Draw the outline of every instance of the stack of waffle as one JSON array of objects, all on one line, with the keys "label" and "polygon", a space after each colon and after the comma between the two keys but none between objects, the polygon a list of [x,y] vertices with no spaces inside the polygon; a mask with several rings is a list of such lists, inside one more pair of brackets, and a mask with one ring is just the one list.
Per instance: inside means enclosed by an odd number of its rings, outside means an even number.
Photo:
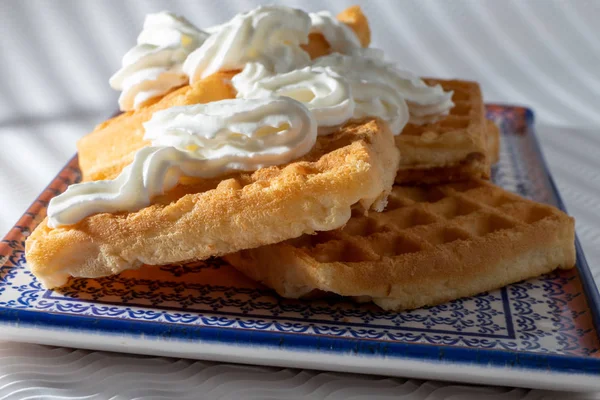
[{"label": "stack of waffle", "polygon": [[[453,93],[454,106],[447,116],[426,125],[409,124],[395,138],[384,123],[373,119],[348,123],[330,136],[320,136],[312,152],[286,165],[263,168],[253,173],[234,173],[214,179],[181,178],[179,185],[137,212],[96,213],[68,227],[52,228],[43,222],[27,240],[26,256],[33,273],[49,288],[65,285],[69,277],[101,277],[145,264],[160,265],[206,259],[212,256],[222,256],[236,268],[286,297],[297,298],[333,293],[363,301],[372,301],[387,310],[400,310],[432,305],[489,290],[558,269],[575,266],[574,220],[556,208],[519,197],[489,182],[492,164],[499,160],[499,131],[493,122],[487,120],[479,84],[465,81],[427,79]],[[113,179],[132,161],[136,151],[146,146],[143,124],[157,111],[176,106],[210,102],[236,97],[230,80],[238,71],[228,71],[180,88],[139,108],[104,122],[78,143],[79,159],[85,181]],[[365,16],[354,6],[337,17],[355,31],[364,47],[371,38]],[[330,51],[325,38],[312,33],[306,49],[314,58]]]},{"label": "stack of waffle", "polygon": [[393,189],[384,212],[366,214],[357,209],[344,227],[224,256],[226,260],[248,276],[274,289],[283,297],[300,298],[331,293],[351,297],[359,301],[371,301],[387,310],[404,310],[433,305],[494,289],[558,269],[571,269],[575,262],[574,235],[574,220],[558,209],[520,197],[489,182],[492,164],[498,161],[500,144],[499,131],[495,124],[485,118],[484,106],[479,85],[473,82],[429,79],[428,84],[441,84],[444,89],[454,91],[453,99],[455,106],[448,116],[432,124],[422,125],[409,124],[395,140],[401,154],[400,166]]}]

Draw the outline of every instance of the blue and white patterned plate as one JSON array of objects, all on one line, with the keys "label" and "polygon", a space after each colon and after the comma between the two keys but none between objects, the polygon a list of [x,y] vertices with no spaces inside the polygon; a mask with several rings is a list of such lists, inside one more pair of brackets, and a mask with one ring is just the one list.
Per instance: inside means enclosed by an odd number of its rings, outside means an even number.
[{"label": "blue and white patterned plate", "polygon": [[[67,165],[0,244],[0,324],[3,339],[116,351],[249,363],[517,386],[579,390],[600,389],[600,346],[594,321],[599,322],[600,298],[578,243],[578,269],[554,273],[471,298],[461,299],[435,307],[400,313],[384,312],[372,305],[361,305],[339,299],[301,301],[281,299],[271,291],[245,278],[224,262],[215,260],[178,266],[147,267],[102,279],[76,279],[60,291],[44,290],[27,269],[24,254],[24,238],[44,217],[48,200],[80,178],[76,156]],[[523,107],[488,106],[488,116],[497,122],[502,132],[501,160],[493,173],[496,183],[521,195],[564,208],[542,158],[533,130],[533,114]]]}]

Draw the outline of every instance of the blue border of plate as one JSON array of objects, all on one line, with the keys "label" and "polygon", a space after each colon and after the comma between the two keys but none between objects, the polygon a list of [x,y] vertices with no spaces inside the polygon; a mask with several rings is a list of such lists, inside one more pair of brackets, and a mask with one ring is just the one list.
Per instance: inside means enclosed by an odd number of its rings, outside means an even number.
[{"label": "blue border of plate", "polygon": [[[0,308],[0,323],[12,325],[19,324],[30,327],[42,327],[56,330],[65,329],[116,335],[122,335],[136,338],[141,336],[150,337],[156,340],[176,340],[213,342],[227,345],[258,346],[266,346],[277,349],[297,351],[313,351],[362,356],[403,358],[422,361],[431,361],[511,368],[522,368],[540,371],[588,374],[600,374],[600,357],[579,357],[500,350],[488,350],[424,344],[384,342],[364,339],[337,338],[322,336],[311,336],[289,333],[256,331],[233,328],[186,326],[181,326],[163,323],[119,320],[95,317],[64,315],[8,308]],[[576,238],[577,267],[593,320],[596,333],[600,332],[600,296],[578,238]],[[532,131],[536,151],[540,158],[558,205],[561,209],[566,211],[564,203],[552,178],[538,141],[536,134]],[[533,126],[534,113],[526,108],[528,125]]]}]

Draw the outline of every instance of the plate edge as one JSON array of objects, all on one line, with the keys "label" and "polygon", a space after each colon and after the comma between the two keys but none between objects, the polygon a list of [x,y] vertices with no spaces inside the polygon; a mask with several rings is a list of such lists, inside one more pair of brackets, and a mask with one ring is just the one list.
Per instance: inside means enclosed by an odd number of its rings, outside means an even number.
[{"label": "plate edge", "polygon": [[[501,366],[490,364],[466,364],[456,360],[442,359],[412,359],[351,356],[338,353],[290,350],[273,347],[250,346],[243,344],[211,344],[201,341],[183,343],[178,341],[162,342],[157,340],[124,338],[108,343],[97,339],[99,335],[90,335],[73,332],[60,332],[61,337],[53,340],[45,329],[28,329],[15,328],[7,330],[7,334],[40,344],[53,345],[74,346],[79,348],[171,357],[199,359],[225,362],[294,368],[302,368],[355,373],[361,373],[420,379],[431,379],[457,382],[524,387],[538,389],[568,390],[581,392],[600,390],[600,382],[597,374],[585,373],[574,369],[557,371],[543,368],[533,371],[520,365]],[[138,347],[132,347],[134,341],[138,343]]]},{"label": "plate edge", "polygon": [[[593,276],[577,234],[575,234],[575,245],[577,262],[576,267],[580,275],[580,279],[592,318],[593,324],[597,335],[600,339],[600,292]],[[534,147],[537,154],[541,161],[558,207],[568,214],[567,208],[555,182],[550,169],[539,142],[537,131],[535,128],[535,116],[533,111],[527,107],[523,107],[526,113],[526,117],[531,128]]]}]

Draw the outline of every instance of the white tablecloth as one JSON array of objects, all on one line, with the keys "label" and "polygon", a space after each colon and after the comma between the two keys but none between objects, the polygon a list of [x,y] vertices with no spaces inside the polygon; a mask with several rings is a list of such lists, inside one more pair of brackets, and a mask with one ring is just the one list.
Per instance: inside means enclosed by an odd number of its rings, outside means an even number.
[{"label": "white tablecloth", "polygon": [[[597,109],[600,92],[600,1],[468,1],[392,0],[364,2],[363,7],[372,22],[374,45],[385,50],[389,58],[422,75],[474,79],[482,83],[486,101],[525,104],[535,109],[542,147],[571,214],[577,218],[577,230],[596,279],[600,282],[600,114]],[[259,2],[253,1],[136,2],[132,1],[12,1],[0,3],[0,234],[4,234],[73,153],[75,141],[114,110],[117,96],[107,85],[107,79],[119,65],[121,56],[134,43],[145,13],[169,8],[186,16],[200,27],[215,24]],[[177,360],[126,355],[0,342],[0,399],[35,398],[175,398],[210,398],[371,399],[378,398],[429,399],[503,399],[600,398],[600,393],[574,397],[561,393],[504,388],[480,387],[433,382]],[[336,12],[358,1],[297,1],[286,2],[310,10],[327,8]]]}]

